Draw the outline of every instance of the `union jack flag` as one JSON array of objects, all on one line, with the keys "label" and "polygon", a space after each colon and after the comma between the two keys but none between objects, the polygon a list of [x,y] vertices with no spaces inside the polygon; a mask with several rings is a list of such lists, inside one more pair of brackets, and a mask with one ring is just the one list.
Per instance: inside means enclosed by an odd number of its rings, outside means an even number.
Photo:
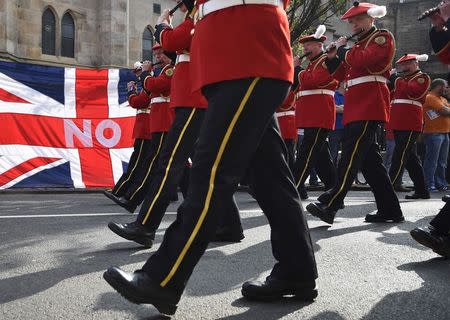
[{"label": "union jack flag", "polygon": [[126,94],[126,83],[136,77],[128,70],[122,69],[95,70],[55,67],[0,61],[0,189],[32,187],[66,187],[85,188],[113,186],[122,174],[131,153],[133,144],[132,134],[135,118],[135,111],[128,106]]}]

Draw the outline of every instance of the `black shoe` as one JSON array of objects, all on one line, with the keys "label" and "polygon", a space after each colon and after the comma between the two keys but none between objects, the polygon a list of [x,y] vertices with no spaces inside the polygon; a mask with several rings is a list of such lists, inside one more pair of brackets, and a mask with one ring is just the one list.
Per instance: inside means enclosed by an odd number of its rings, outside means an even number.
[{"label": "black shoe", "polygon": [[167,289],[163,288],[152,280],[144,271],[138,270],[132,274],[129,274],[125,272],[118,267],[111,267],[106,271],[104,272],[103,277],[116,291],[129,301],[136,304],[152,304],[161,314],[171,315],[175,314],[180,297]]},{"label": "black shoe", "polygon": [[402,185],[396,185],[398,186],[394,186],[394,190],[397,192],[409,192],[412,190],[408,188],[407,188]]},{"label": "black shoe", "polygon": [[133,213],[136,209],[137,205],[133,204],[130,200],[128,200],[124,197],[117,197],[115,195],[113,201],[117,203],[120,206],[127,210],[128,212]]},{"label": "black shoe", "polygon": [[419,243],[431,249],[438,254],[446,258],[450,258],[450,236],[439,233],[431,226],[427,228],[416,228],[410,231],[411,237]]},{"label": "black shoe", "polygon": [[448,203],[446,202],[450,202],[450,195],[446,195],[442,197],[442,201]]},{"label": "black shoe", "polygon": [[147,248],[151,248],[155,237],[155,233],[147,230],[141,223],[137,222],[128,223],[122,224],[113,222],[109,222],[108,226],[111,231],[123,238],[128,240],[133,241],[146,247]]},{"label": "black shoe", "polygon": [[319,202],[317,203],[311,203],[306,206],[306,210],[314,216],[329,224],[333,224],[335,215],[336,215],[336,211],[332,210],[328,208],[323,204]]},{"label": "black shoe", "polygon": [[115,202],[115,200],[116,196],[110,191],[112,190],[106,190],[108,189],[102,191],[102,192],[106,197]]},{"label": "black shoe", "polygon": [[430,194],[429,192],[425,193],[418,193],[414,192],[414,193],[410,195],[406,195],[405,198],[406,199],[430,199]]},{"label": "black shoe", "polygon": [[253,281],[245,282],[242,287],[241,292],[244,298],[255,301],[272,301],[279,300],[286,296],[293,296],[297,299],[303,301],[312,301],[317,297],[318,293],[315,287],[315,281],[309,282],[297,282],[276,280],[269,277],[264,282],[258,281]]},{"label": "black shoe", "polygon": [[377,212],[378,213],[372,214],[367,214],[365,218],[366,223],[367,222],[374,223],[381,223],[392,222],[397,223],[405,221],[404,216],[402,215],[389,216],[384,214],[381,214]]},{"label": "black shoe", "polygon": [[242,230],[237,231],[233,231],[227,228],[218,228],[216,231],[214,238],[213,237],[212,242],[227,242],[238,243],[242,240],[244,239],[244,235],[242,231]]},{"label": "black shoe", "polygon": [[341,210],[345,208],[345,205],[343,201],[342,203],[338,205],[338,209]]}]

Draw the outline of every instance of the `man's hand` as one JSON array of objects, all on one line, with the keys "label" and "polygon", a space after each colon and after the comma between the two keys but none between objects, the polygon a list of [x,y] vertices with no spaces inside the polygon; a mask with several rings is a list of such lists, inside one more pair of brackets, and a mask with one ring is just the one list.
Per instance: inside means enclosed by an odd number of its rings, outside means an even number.
[{"label": "man's hand", "polygon": [[131,81],[127,83],[127,88],[128,92],[135,91],[137,88],[137,86],[135,82],[133,81]]},{"label": "man's hand", "polygon": [[144,61],[142,65],[142,70],[145,71],[150,71],[152,68],[152,63],[149,61]]},{"label": "man's hand", "polygon": [[336,48],[338,48],[342,46],[345,46],[348,42],[347,38],[343,36],[339,38],[335,43]]},{"label": "man's hand", "polygon": [[335,58],[337,54],[337,50],[336,47],[334,43],[332,43],[326,47],[326,51],[328,59],[333,59]]},{"label": "man's hand", "polygon": [[442,31],[442,30],[445,25],[445,21],[442,16],[438,13],[437,12],[433,14],[430,17],[432,25],[436,30],[437,31]]},{"label": "man's hand", "polygon": [[169,25],[171,24],[172,16],[170,16],[170,11],[169,9],[165,9],[161,15],[157,20],[157,23],[158,25],[164,23]]},{"label": "man's hand", "polygon": [[445,23],[450,17],[450,0],[443,0],[438,6],[438,7],[440,10],[440,15],[444,21]]},{"label": "man's hand", "polygon": [[300,66],[300,60],[298,56],[294,56],[293,62],[294,68],[298,66]]}]

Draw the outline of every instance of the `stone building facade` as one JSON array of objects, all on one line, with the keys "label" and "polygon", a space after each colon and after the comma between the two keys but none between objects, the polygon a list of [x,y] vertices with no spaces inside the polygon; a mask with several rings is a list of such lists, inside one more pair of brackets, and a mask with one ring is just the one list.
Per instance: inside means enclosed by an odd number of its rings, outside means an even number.
[{"label": "stone building facade", "polygon": [[[429,30],[431,25],[428,19],[421,21],[417,21],[418,16],[427,9],[437,6],[438,0],[382,0],[380,1],[371,1],[371,2],[387,6],[387,15],[376,23],[378,27],[390,30],[393,34],[396,40],[396,44],[397,48],[395,60],[405,53],[429,54],[429,62],[421,63],[421,69],[434,77],[445,76],[449,72],[448,67],[439,62],[433,52],[429,39]],[[341,35],[346,35],[350,33],[345,22],[340,21],[339,16],[331,18],[328,22],[329,35],[332,39],[336,39]],[[354,2],[349,1],[348,7]]]},{"label": "stone building facade", "polygon": [[[173,0],[9,0],[0,0],[0,58],[11,60],[34,63],[67,66],[75,66],[91,68],[126,67],[131,65],[136,61],[142,59],[143,51],[143,44],[149,44],[142,39],[146,28],[152,33],[160,12],[167,8],[171,8],[177,3]],[[42,40],[43,14],[49,8],[55,17],[55,53],[51,55],[42,53]],[[62,17],[68,13],[73,20],[75,26],[74,41],[74,57],[64,57],[61,53],[61,25]],[[182,19],[181,13],[177,13],[174,20],[174,25]]]}]

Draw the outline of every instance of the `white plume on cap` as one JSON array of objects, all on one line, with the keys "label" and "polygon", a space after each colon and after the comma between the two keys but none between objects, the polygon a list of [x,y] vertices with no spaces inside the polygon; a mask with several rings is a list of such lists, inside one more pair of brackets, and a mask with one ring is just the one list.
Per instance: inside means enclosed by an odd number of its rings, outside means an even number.
[{"label": "white plume on cap", "polygon": [[417,55],[416,58],[416,60],[420,62],[424,62],[428,61],[429,56],[426,54],[420,54],[422,55]]},{"label": "white plume on cap", "polygon": [[326,30],[326,26],[324,25],[319,25],[317,28],[316,32],[314,33],[314,37],[315,39],[319,39],[325,34]]},{"label": "white plume on cap", "polygon": [[369,9],[368,8],[367,14],[372,17],[375,18],[380,18],[384,17],[387,13],[387,11],[386,6],[376,6]]},{"label": "white plume on cap", "polygon": [[138,69],[142,68],[142,63],[140,61],[136,61],[134,64],[134,69]]}]

